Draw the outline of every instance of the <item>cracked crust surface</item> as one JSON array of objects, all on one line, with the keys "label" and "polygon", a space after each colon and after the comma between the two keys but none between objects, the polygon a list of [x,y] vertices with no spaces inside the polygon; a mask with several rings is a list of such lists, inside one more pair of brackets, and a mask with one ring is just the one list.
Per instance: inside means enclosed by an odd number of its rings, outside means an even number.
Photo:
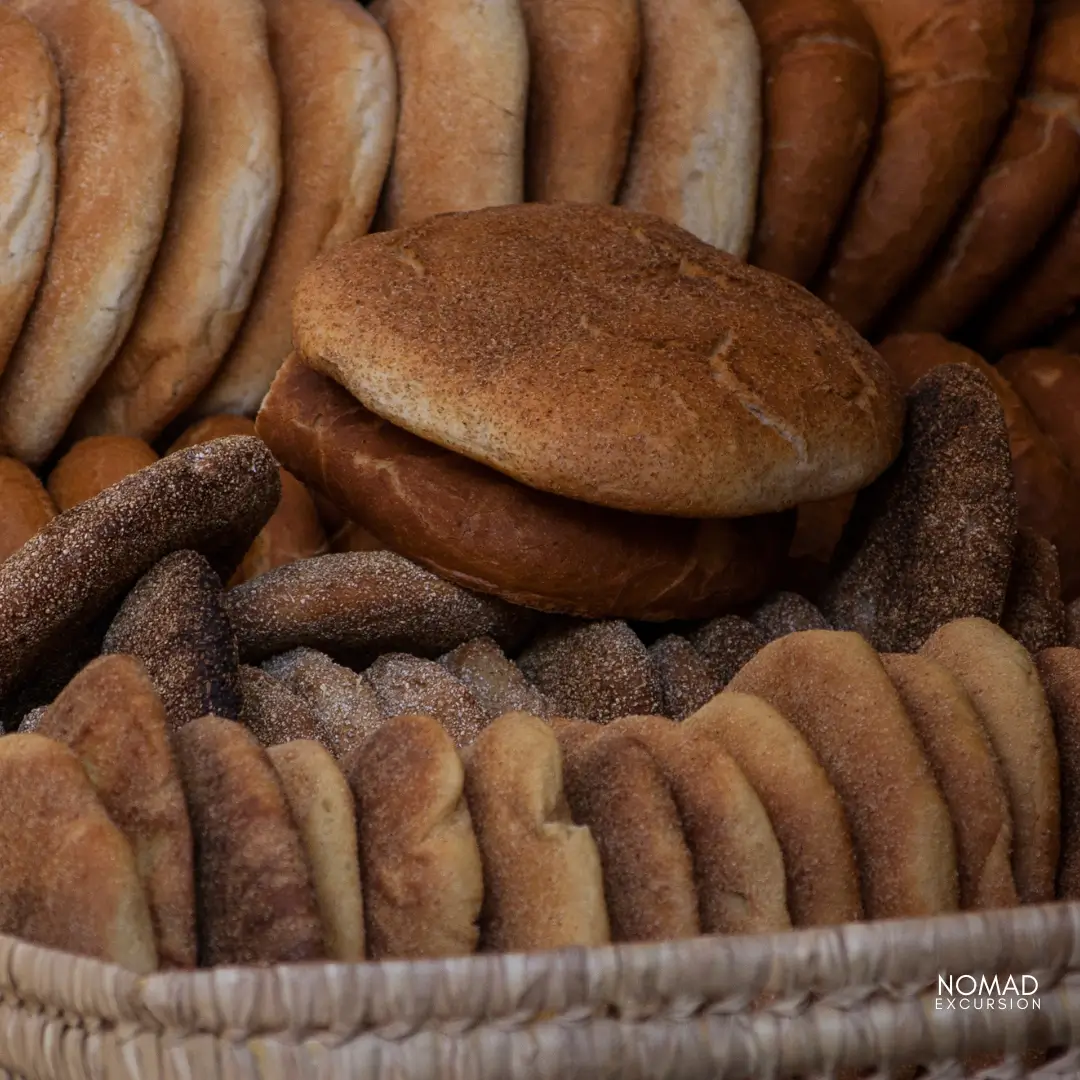
[{"label": "cracked crust surface", "polygon": [[745,266],[659,218],[603,206],[525,205],[440,217],[411,229],[367,236],[323,258],[304,274],[293,304],[295,340],[307,363],[340,383],[373,412],[420,436],[544,491],[618,509],[676,516],[725,517],[768,512],[854,490],[880,473],[899,450],[903,406],[892,377],[880,358],[833,313],[794,284]]}]

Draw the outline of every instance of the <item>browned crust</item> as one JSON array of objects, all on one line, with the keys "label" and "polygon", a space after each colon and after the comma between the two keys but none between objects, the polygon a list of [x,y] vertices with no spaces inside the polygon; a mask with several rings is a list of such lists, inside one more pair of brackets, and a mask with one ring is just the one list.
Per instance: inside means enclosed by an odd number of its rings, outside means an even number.
[{"label": "browned crust", "polygon": [[240,665],[238,672],[238,683],[241,699],[238,719],[256,738],[265,749],[292,741],[317,739],[317,721],[305,701],[281,680],[262,670],[248,665]]},{"label": "browned crust", "polygon": [[159,456],[149,444],[138,438],[123,436],[98,436],[80,440],[65,454],[51,471],[48,478],[48,490],[57,508],[62,512],[93,497],[127,476],[156,462]]},{"label": "browned crust", "polygon": [[1009,586],[1000,625],[1032,654],[1066,644],[1066,609],[1062,598],[1061,579],[1058,553],[1053,543],[1029,529],[1021,527],[1018,531]]},{"label": "browned crust", "polygon": [[714,673],[704,658],[685,637],[675,634],[667,634],[648,647],[648,655],[660,681],[663,715],[677,721],[683,720],[706,704],[722,687],[721,681]]},{"label": "browned crust", "polygon": [[660,218],[597,205],[529,204],[439,217],[410,229],[368,236],[323,257],[305,272],[294,298],[294,338],[304,361],[346,387],[364,406],[401,427],[541,490],[632,512],[688,517],[734,517],[771,512],[854,490],[880,473],[899,450],[903,405],[884,362],[836,314],[793,283],[740,263]]},{"label": "browned crust", "polygon": [[497,643],[489,637],[483,636],[467,642],[439,658],[439,662],[466,686],[491,720],[507,712],[526,712],[539,717],[548,717],[551,713],[551,707],[542,694],[529,684],[516,664],[505,655]]},{"label": "browned crust", "polygon": [[1080,428],[1075,421],[1077,406],[1080,401],[1080,356],[1058,349],[1033,349],[1006,355],[995,368],[1006,379],[1026,405],[1035,422],[1051,441],[1075,477],[1080,477]]},{"label": "browned crust", "polygon": [[458,583],[528,606],[586,617],[618,617],[656,620],[710,616],[761,595],[775,578],[790,538],[792,520],[779,514],[736,521],[703,521],[650,517],[596,507],[529,488],[488,467],[419,438],[368,411],[339,385],[307,367],[294,353],[282,366],[258,415],[257,429],[283,465],[343,509],[352,521],[377,536],[385,546]]},{"label": "browned crust", "polygon": [[855,0],[877,37],[885,78],[881,127],[818,291],[823,298],[860,331],[869,331],[890,301],[923,262],[976,179],[1010,101],[1024,58],[1033,6],[1031,0],[961,0],[944,6],[935,0]]},{"label": "browned crust", "polygon": [[14,458],[0,457],[0,504],[5,508],[0,518],[0,563],[6,559],[49,523],[57,515],[57,510],[48,493],[37,477],[26,465]]},{"label": "browned crust", "polygon": [[162,968],[194,968],[197,960],[193,840],[184,791],[170,745],[165,710],[141,663],[133,657],[119,655],[96,658],[67,685],[37,724],[36,732],[69,746],[83,765],[106,812],[130,842],[147,899]]},{"label": "browned crust", "polygon": [[874,132],[878,113],[881,73],[876,39],[854,0],[744,0],[761,44],[764,73],[764,148],[755,234],[749,257],[753,264],[806,285],[822,262],[829,242],[847,205]]},{"label": "browned crust", "polygon": [[810,631],[790,635],[766,646],[738,674],[728,688],[763,698],[800,731],[816,754],[839,795],[851,827],[866,913],[869,918],[924,917],[956,910],[958,902],[956,853],[951,819],[903,705],[874,650],[858,634],[827,631]]}]

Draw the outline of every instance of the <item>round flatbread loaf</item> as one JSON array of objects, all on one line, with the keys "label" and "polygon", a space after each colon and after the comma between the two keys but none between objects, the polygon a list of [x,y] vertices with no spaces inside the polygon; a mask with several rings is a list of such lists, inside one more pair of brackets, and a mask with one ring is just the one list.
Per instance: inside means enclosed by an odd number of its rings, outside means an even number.
[{"label": "round flatbread loaf", "polygon": [[430,441],[490,466],[531,487],[617,509],[682,517],[734,517],[769,512],[855,490],[877,476],[899,451],[903,406],[892,376],[879,356],[830,310],[793,284],[740,263],[659,218],[611,207],[532,204],[437,217],[413,228],[365,237],[322,257],[304,274],[294,298],[294,339],[307,364],[341,384],[374,413]]}]

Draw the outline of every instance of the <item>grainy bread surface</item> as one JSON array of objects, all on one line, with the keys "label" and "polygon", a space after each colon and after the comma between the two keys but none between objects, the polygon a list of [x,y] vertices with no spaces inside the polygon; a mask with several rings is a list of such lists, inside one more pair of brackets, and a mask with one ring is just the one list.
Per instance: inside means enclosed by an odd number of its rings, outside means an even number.
[{"label": "grainy bread surface", "polygon": [[676,634],[667,634],[648,647],[648,654],[661,684],[662,714],[672,719],[681,721],[707,703],[722,687],[720,679],[716,677],[703,657],[686,638]]},{"label": "grainy bread surface", "polygon": [[1022,527],[1018,532],[1008,590],[1000,625],[1031,653],[1036,654],[1044,649],[1064,645],[1066,637],[1066,615],[1061,588],[1061,576],[1057,550],[1050,541],[1028,529]]},{"label": "grainy bread surface", "polygon": [[264,748],[271,748],[288,742],[317,739],[317,721],[305,701],[281,680],[261,669],[247,665],[240,665],[237,678],[240,695],[239,721],[250,731]]},{"label": "grainy bread surface", "polygon": [[55,224],[39,290],[0,384],[0,442],[27,463],[41,464],[54,449],[81,402],[117,352],[128,329],[163,233],[176,157],[182,109],[181,77],[173,48],[157,20],[131,0],[13,0],[8,6],[32,19],[46,39],[56,63],[63,95]]},{"label": "grainy bread surface", "polygon": [[542,694],[529,684],[518,666],[505,655],[497,643],[489,637],[482,636],[465,643],[439,658],[439,662],[466,686],[483,709],[488,719],[492,720],[507,712],[525,712],[542,718],[550,715],[551,707]]},{"label": "grainy bread surface", "polygon": [[441,217],[413,229],[367,236],[319,260],[303,275],[293,305],[295,344],[309,365],[335,379],[372,411],[418,435],[542,490],[628,511],[690,517],[741,516],[769,512],[854,490],[880,474],[899,449],[903,405],[891,375],[877,354],[829,309],[790,282],[739,263],[661,219],[610,207],[532,204]]},{"label": "grainy bread surface", "polygon": [[762,631],[752,623],[740,616],[730,615],[716,618],[692,633],[689,639],[691,644],[704,659],[708,670],[721,687],[726,686],[747,661],[766,645],[768,640]]},{"label": "grainy bread surface", "polygon": [[366,233],[373,217],[392,151],[397,101],[396,73],[391,45],[374,18],[354,0],[264,0],[271,62],[280,88],[283,182],[270,248],[262,266],[247,314],[224,361],[193,410],[203,416],[224,411],[254,414],[291,345],[290,297],[300,272],[319,252]]},{"label": "grainy bread surface", "polygon": [[4,92],[0,99],[0,144],[5,148],[0,171],[0,250],[6,255],[0,266],[0,368],[1,372],[23,324],[43,270],[54,221],[58,131],[61,111],[61,94],[58,77],[46,43],[31,22],[5,6],[0,9],[0,69],[4,74]]}]

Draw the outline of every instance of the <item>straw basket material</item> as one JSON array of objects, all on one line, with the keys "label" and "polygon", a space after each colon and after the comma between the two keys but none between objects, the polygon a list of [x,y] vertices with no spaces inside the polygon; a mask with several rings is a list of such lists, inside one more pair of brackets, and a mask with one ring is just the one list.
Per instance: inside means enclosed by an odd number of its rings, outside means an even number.
[{"label": "straw basket material", "polygon": [[[450,1078],[454,1080],[735,1078],[851,1075],[912,1076],[911,1065],[925,1065],[927,1077],[1080,1077],[1080,904],[1062,904],[1001,913],[871,924],[770,936],[710,939],[520,956],[483,956],[438,962],[300,966],[137,977],[112,967],[0,938],[0,1076],[34,1080],[167,1078],[179,1080]],[[995,974],[1038,978],[1037,1006],[1004,1009],[938,1008],[939,975]]]}]

